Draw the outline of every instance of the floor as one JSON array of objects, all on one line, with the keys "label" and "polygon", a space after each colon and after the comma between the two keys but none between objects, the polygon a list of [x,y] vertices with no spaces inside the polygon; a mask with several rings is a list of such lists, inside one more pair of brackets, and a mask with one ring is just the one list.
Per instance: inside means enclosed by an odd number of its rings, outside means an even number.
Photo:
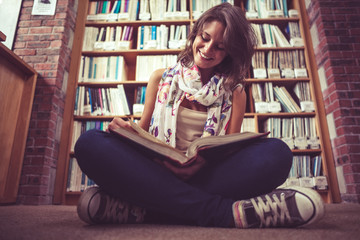
[{"label": "floor", "polygon": [[88,226],[77,217],[75,206],[54,205],[30,206],[19,205],[5,206],[0,206],[0,240],[15,239],[34,239],[38,240],[45,239],[59,239],[63,240],[74,239],[92,239],[151,240],[194,239],[198,240],[245,239],[293,239],[310,240],[308,239],[345,240],[360,239],[360,204],[325,204],[326,213],[324,218],[317,223],[308,227],[291,229],[248,229],[244,230],[220,228],[208,228],[191,226],[173,225],[153,225],[149,224],[129,225],[102,225]]}]

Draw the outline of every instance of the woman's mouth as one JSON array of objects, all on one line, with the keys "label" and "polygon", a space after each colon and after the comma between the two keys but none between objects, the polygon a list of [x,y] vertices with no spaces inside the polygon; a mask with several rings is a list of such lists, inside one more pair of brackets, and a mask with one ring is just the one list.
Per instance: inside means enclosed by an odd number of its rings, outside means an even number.
[{"label": "woman's mouth", "polygon": [[207,56],[203,53],[200,51],[199,50],[199,54],[203,59],[207,60],[211,60],[212,58]]}]

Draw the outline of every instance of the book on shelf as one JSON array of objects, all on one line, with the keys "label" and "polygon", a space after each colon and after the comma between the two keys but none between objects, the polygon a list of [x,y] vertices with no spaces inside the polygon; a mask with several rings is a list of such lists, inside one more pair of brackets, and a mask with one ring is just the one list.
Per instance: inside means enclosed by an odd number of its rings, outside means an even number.
[{"label": "book on shelf", "polygon": [[288,16],[287,7],[287,1],[285,0],[248,0],[245,5],[246,13],[246,17],[249,18],[271,18],[282,17],[286,17]]},{"label": "book on shelf", "polygon": [[300,107],[302,111],[307,112],[311,112],[315,111],[315,108],[314,103],[312,100],[310,90],[310,86],[309,82],[298,82],[295,86],[294,88],[294,92],[296,95],[300,103]]},{"label": "book on shelf", "polygon": [[295,101],[288,91],[284,86],[278,87],[279,86],[275,86],[273,89],[277,100],[281,103],[281,105],[283,108],[284,112],[289,112],[294,113],[301,112],[301,110],[299,106]]},{"label": "book on shelf", "polygon": [[188,10],[187,9],[187,1],[185,0],[168,0],[167,8],[165,13],[164,16],[165,19],[189,19],[190,15]]},{"label": "book on shelf", "polygon": [[129,115],[130,113],[129,107],[126,95],[126,93],[122,84],[118,84],[117,88],[99,88],[80,86],[78,87],[75,102],[76,102],[75,106],[74,115],[83,116],[81,115],[96,116],[108,116]]},{"label": "book on shelf", "polygon": [[306,78],[308,77],[306,68],[304,50],[293,49],[295,50],[277,51],[270,51],[266,52],[262,51],[255,52],[252,58],[252,65],[253,77],[258,79],[273,78]]},{"label": "book on shelf", "polygon": [[270,25],[270,29],[273,34],[275,41],[275,45],[278,47],[291,47],[291,45],[287,38],[284,34],[280,29],[278,26],[274,25]]},{"label": "book on shelf", "polygon": [[255,52],[252,58],[252,65],[254,78],[261,79],[267,78],[267,73],[265,63],[265,52],[259,51],[261,52]]},{"label": "book on shelf", "polygon": [[327,179],[325,175],[324,177],[321,172],[322,159],[320,155],[319,156],[311,157],[308,155],[297,155],[293,157],[293,161],[292,166],[290,170],[288,178],[285,184],[288,186],[299,186],[317,189],[320,190],[324,190],[328,189]]},{"label": "book on shelf", "polygon": [[104,27],[85,27],[85,32],[83,42],[82,51],[86,51],[103,50],[107,51],[120,50],[125,50],[130,49],[132,41],[133,35],[132,37],[133,27],[131,26],[108,26]]},{"label": "book on shelf", "polygon": [[151,74],[157,69],[168,68],[166,67],[173,66],[177,61],[177,56],[175,55],[138,55],[136,59],[136,70],[135,77],[136,81],[148,81]]},{"label": "book on shelf", "polygon": [[286,27],[286,32],[287,32],[290,38],[290,39],[289,43],[294,47],[302,47],[304,46],[304,42],[301,35],[299,24],[298,22],[289,22],[287,28]]},{"label": "book on shelf", "polygon": [[78,82],[114,82],[127,81],[128,67],[123,56],[114,56],[100,57],[86,56],[82,56],[80,62],[79,77]]},{"label": "book on shelf", "polygon": [[278,26],[277,25],[267,24],[259,24],[251,23],[252,28],[254,29],[255,35],[257,38],[257,43],[259,47],[291,47],[291,45],[288,39],[290,37],[288,37],[286,32],[282,32]]},{"label": "book on shelf", "polygon": [[274,98],[273,83],[271,82],[266,82],[261,84],[259,83],[252,84],[252,93],[255,104],[255,108],[256,112],[261,113],[265,113],[269,112],[276,113],[281,111],[281,107],[279,102]]},{"label": "book on shelf", "polygon": [[279,66],[279,55],[278,51],[268,51],[266,57],[267,65],[267,76],[270,78],[281,78]]},{"label": "book on shelf", "polygon": [[292,149],[320,149],[320,144],[315,123],[315,118],[311,117],[299,117],[287,118],[271,117],[264,121],[264,131],[270,132],[269,137],[278,138],[282,140]]},{"label": "book on shelf", "polygon": [[193,0],[192,2],[192,6],[189,7],[192,7],[193,19],[198,19],[202,14],[204,12],[214,6],[222,3],[223,2],[227,2],[233,5],[234,5],[234,0],[214,0],[210,1],[206,0]]},{"label": "book on shelf", "polygon": [[73,124],[73,131],[71,147],[71,151],[75,150],[74,149],[75,144],[80,135],[85,132],[92,129],[96,129],[104,131],[106,131],[110,122],[108,121],[96,121],[91,120],[87,121],[74,121]]},{"label": "book on shelf", "polygon": [[246,116],[243,120],[241,127],[241,132],[256,132],[256,128],[255,125],[256,127],[255,119],[253,118],[247,117]]},{"label": "book on shelf", "polygon": [[75,158],[70,158],[69,163],[68,171],[68,175],[66,187],[66,191],[69,192],[82,192],[87,188],[96,185],[94,181],[87,177],[81,170]]},{"label": "book on shelf", "polygon": [[132,129],[122,128],[111,130],[111,131],[125,141],[138,147],[143,151],[147,151],[147,153],[155,159],[164,160],[176,166],[187,166],[192,164],[196,159],[196,155],[207,156],[211,156],[214,158],[222,156],[226,152],[230,153],[237,149],[240,146],[250,141],[267,136],[268,133],[258,133],[248,132],[238,133],[220,136],[212,136],[200,138],[197,139],[192,142],[185,153],[161,141],[146,131],[141,128],[134,122],[130,121]]},{"label": "book on shelf", "polygon": [[123,0],[121,1],[90,1],[89,6],[87,18],[88,21],[134,21],[138,19],[140,0]]},{"label": "book on shelf", "polygon": [[167,3],[166,5],[167,1],[165,0],[149,0],[149,4],[151,17],[151,20],[164,20],[165,16],[166,9]]},{"label": "book on shelf", "polygon": [[135,101],[133,105],[133,114],[136,115],[140,114],[141,115],[144,109],[145,97],[146,90],[146,86],[140,86],[138,87],[137,88],[136,93],[135,97],[136,95]]}]

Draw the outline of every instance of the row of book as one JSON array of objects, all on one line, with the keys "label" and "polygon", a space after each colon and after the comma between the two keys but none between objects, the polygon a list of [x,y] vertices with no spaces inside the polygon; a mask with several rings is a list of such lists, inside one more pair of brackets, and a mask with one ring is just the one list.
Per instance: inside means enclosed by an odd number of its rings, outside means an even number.
[{"label": "row of book", "polygon": [[104,131],[106,131],[110,122],[108,121],[74,121],[73,124],[73,133],[71,147],[71,151],[74,151],[75,144],[77,140],[81,135],[83,133],[87,131],[92,129],[96,129]]},{"label": "row of book", "polygon": [[269,52],[261,51],[255,52],[252,58],[252,71],[253,77],[258,79],[273,78],[304,78],[308,77],[305,60],[304,50],[288,50],[286,51],[267,51]]},{"label": "row of book", "polygon": [[257,38],[257,46],[260,47],[304,47],[304,42],[300,40],[302,39],[298,22],[289,22],[287,26],[284,30],[281,30],[279,26],[271,24],[259,24],[251,23],[251,25],[254,30],[255,34]]},{"label": "row of book", "polygon": [[287,181],[286,180],[285,185],[290,186],[300,186],[318,189],[319,190],[324,190],[328,189],[328,185],[327,180],[325,176],[323,176],[321,167],[322,165],[322,159],[320,155],[318,156],[312,157],[308,155],[297,155],[293,157],[293,162],[289,174]]},{"label": "row of book", "polygon": [[290,93],[286,87],[282,86],[273,86],[273,82],[267,82],[263,83],[255,83],[251,85],[251,91],[253,99],[255,103],[255,111],[259,113],[265,113],[270,112],[274,113],[281,112],[289,112],[293,113],[302,112],[311,112],[315,111],[314,104],[312,100],[310,90],[310,86],[309,82],[298,82]]},{"label": "row of book", "polygon": [[118,50],[126,50],[131,48],[131,44],[133,39],[133,32],[134,28],[131,26],[116,26],[96,27],[92,27],[88,26],[90,27],[85,27],[85,31],[82,50],[84,51],[103,50],[107,51]]},{"label": "row of book", "polygon": [[212,7],[220,4],[224,2],[227,2],[233,5],[234,5],[234,0],[193,0],[192,3],[192,11],[193,19],[198,19],[204,12]]},{"label": "row of book", "polygon": [[121,84],[114,88],[97,88],[81,86],[78,86],[77,89],[75,101],[74,115],[83,116],[83,115],[96,116],[118,116],[129,115],[130,111],[128,102],[124,88],[125,87]]},{"label": "row of book", "polygon": [[90,1],[89,6],[87,20],[92,21],[124,21],[147,20],[160,20],[185,19],[190,19],[189,8],[190,7],[192,8],[192,15],[194,19],[200,18],[201,14],[210,8],[223,2],[227,2],[234,4],[233,0],[192,0],[192,6],[189,6],[187,0],[120,0],[118,1]]},{"label": "row of book", "polygon": [[123,0],[119,1],[90,1],[89,4],[87,20],[92,21],[92,20],[99,21],[116,21],[120,20],[127,21],[134,21],[138,19],[139,7],[139,0]]},{"label": "row of book", "polygon": [[247,117],[246,116],[243,120],[241,127],[241,132],[256,132],[255,119],[253,118]]},{"label": "row of book", "polygon": [[189,32],[189,25],[170,25],[170,27],[163,25],[157,26],[153,25],[151,26],[139,26],[138,28],[137,49],[141,50],[142,49],[181,49],[185,47],[187,36]]},{"label": "row of book", "polygon": [[159,69],[164,69],[177,63],[177,55],[138,55],[136,59],[136,71],[135,75],[136,81],[148,81],[150,76],[153,72],[154,70]]},{"label": "row of book", "polygon": [[124,21],[147,20],[183,19],[189,19],[189,13],[187,3],[189,2],[186,0],[120,0],[118,1],[95,1],[90,3],[87,20],[92,21],[92,20],[99,21]]},{"label": "row of book", "polygon": [[123,56],[112,56],[100,57],[86,56],[82,56],[81,58],[79,72],[78,82],[112,82],[127,81],[127,75],[128,69],[127,65]]},{"label": "row of book", "polygon": [[267,136],[281,139],[292,149],[320,149],[320,144],[316,128],[315,118],[311,117],[298,117],[288,118],[272,117],[265,120],[263,125],[264,127],[264,132],[269,132],[271,133]]},{"label": "row of book", "polygon": [[288,0],[247,0],[245,7],[246,11],[246,16],[249,18],[266,18],[287,17],[297,17],[298,14],[297,11],[292,9],[288,10],[287,1]]},{"label": "row of book", "polygon": [[321,176],[322,172],[321,171],[321,156],[316,156],[312,158],[308,155],[295,155],[297,156],[293,156],[293,161],[291,169],[289,174],[289,178],[311,177],[314,177]]},{"label": "row of book", "polygon": [[96,185],[94,181],[87,177],[81,170],[75,158],[70,158],[69,162],[67,183],[66,187],[66,191],[69,192],[83,192],[86,188],[91,187]]}]

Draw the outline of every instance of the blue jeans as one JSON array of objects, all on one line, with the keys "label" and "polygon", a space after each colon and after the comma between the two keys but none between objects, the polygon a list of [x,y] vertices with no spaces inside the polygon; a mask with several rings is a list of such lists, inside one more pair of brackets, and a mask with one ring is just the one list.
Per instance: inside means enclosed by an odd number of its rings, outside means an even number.
[{"label": "blue jeans", "polygon": [[232,204],[237,200],[246,199],[270,192],[286,180],[292,163],[292,152],[281,140],[270,138],[262,139],[242,147],[235,153],[227,157],[222,157],[217,161],[207,165],[189,180],[185,182],[176,177],[172,172],[150,159],[138,149],[122,141],[113,134],[97,130],[90,130],[81,135],[75,146],[75,155],[83,172],[109,194],[138,206],[144,207],[149,214],[150,219],[154,216],[167,216],[166,219],[176,219],[191,224],[203,226],[230,227],[233,223]]}]

